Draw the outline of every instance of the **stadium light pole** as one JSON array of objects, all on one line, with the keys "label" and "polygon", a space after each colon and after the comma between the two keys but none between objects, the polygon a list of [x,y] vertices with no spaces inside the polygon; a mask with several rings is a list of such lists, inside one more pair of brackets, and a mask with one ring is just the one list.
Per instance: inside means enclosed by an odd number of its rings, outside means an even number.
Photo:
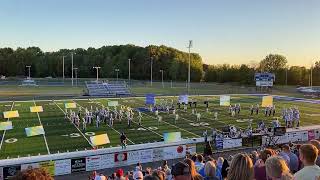
[{"label": "stadium light pole", "polygon": [[162,88],[164,88],[163,76],[163,72],[165,71],[161,70],[160,71],[162,75]]},{"label": "stadium light pole", "polygon": [[153,64],[153,56],[151,56],[151,57],[150,61],[151,59],[150,66],[150,81],[152,87],[153,84],[152,74],[153,66],[152,68]]},{"label": "stadium light pole", "polygon": [[65,79],[65,75],[64,71],[65,65],[65,56],[62,56],[63,66],[62,65],[63,77],[63,82]]},{"label": "stadium light pole", "polygon": [[116,69],[115,70],[117,74],[117,83],[118,81],[118,77],[119,69],[118,68]]},{"label": "stadium light pole", "polygon": [[102,67],[98,66],[96,66],[92,68],[96,69],[96,81],[98,84],[98,79],[99,69]]},{"label": "stadium light pole", "polygon": [[74,83],[73,80],[73,74],[74,76],[73,71],[73,52],[71,52],[71,56],[72,70],[72,78],[71,76],[72,80],[72,87]]},{"label": "stadium light pole", "polygon": [[129,84],[131,84],[131,73],[130,70],[131,72],[130,68],[131,60],[129,57],[128,62],[128,76]]},{"label": "stadium light pole", "polygon": [[286,76],[285,77],[286,85],[287,87],[288,76],[287,78],[288,74],[288,67],[286,67]]},{"label": "stadium light pole", "polygon": [[311,90],[313,87],[313,76],[312,78],[313,70],[313,62],[310,69],[310,82]]},{"label": "stadium light pole", "polygon": [[77,80],[78,82],[77,76],[77,72],[78,68],[73,68],[73,69],[75,72],[76,85],[77,87],[78,83]]},{"label": "stadium light pole", "polygon": [[187,90],[189,94],[190,84],[190,75],[191,61],[190,49],[192,48],[192,40],[189,40],[189,46],[187,47],[189,51],[189,57],[188,72],[188,87]]},{"label": "stadium light pole", "polygon": [[32,65],[28,65],[26,66],[28,69],[28,78],[31,79],[31,72],[30,74],[31,70],[30,72],[31,66]]}]

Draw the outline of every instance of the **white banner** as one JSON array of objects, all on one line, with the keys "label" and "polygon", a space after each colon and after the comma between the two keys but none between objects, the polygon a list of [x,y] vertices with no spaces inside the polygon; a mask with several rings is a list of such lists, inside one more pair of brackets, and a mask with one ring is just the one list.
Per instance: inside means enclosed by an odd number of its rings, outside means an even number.
[{"label": "white banner", "polygon": [[101,158],[102,160],[101,156],[89,156],[91,157],[86,157],[86,171],[90,171],[97,170],[101,169],[101,162],[102,162]]},{"label": "white banner", "polygon": [[106,155],[101,155],[101,159],[100,166],[101,164],[101,169],[111,168],[115,166],[114,159],[114,154],[104,154]]},{"label": "white banner", "polygon": [[71,159],[65,159],[63,160],[59,160],[55,161],[55,175],[60,175],[71,174]]},{"label": "white banner", "polygon": [[21,166],[21,170],[31,169],[35,168],[39,168],[39,163],[33,163],[29,164],[22,164]]},{"label": "white banner", "polygon": [[240,139],[233,139],[225,138],[227,139],[223,139],[223,149],[233,148],[237,147],[241,147],[242,145],[242,141],[241,137]]}]

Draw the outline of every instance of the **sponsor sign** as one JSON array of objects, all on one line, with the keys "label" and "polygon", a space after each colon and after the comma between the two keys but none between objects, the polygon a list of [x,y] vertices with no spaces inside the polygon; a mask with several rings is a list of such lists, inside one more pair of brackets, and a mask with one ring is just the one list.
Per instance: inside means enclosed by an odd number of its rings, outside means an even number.
[{"label": "sponsor sign", "polygon": [[73,158],[75,159],[71,159],[71,170],[72,174],[74,172],[79,172],[86,171],[86,158]]},{"label": "sponsor sign", "polygon": [[71,159],[65,159],[63,160],[56,160],[55,163],[55,175],[60,175],[71,174]]}]

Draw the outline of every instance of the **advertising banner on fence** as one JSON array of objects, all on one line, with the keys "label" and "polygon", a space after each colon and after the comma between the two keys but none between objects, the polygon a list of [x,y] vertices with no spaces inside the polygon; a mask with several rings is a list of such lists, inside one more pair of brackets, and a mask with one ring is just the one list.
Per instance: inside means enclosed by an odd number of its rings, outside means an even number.
[{"label": "advertising banner on fence", "polygon": [[75,159],[71,159],[71,172],[74,173],[72,172],[77,172],[86,171],[86,158],[73,158]]},{"label": "advertising banner on fence", "polygon": [[223,95],[221,96],[220,97],[220,106],[230,106],[230,98],[231,100],[230,96]]},{"label": "advertising banner on fence", "polygon": [[65,159],[63,160],[56,160],[55,163],[55,175],[60,175],[71,174],[71,159]]},{"label": "advertising banner on fence", "polygon": [[16,175],[21,169],[21,166],[9,166],[7,167],[3,167],[3,178],[4,180],[8,180],[12,177]]},{"label": "advertising banner on fence", "polygon": [[39,163],[39,167],[44,169],[52,176],[56,175],[55,174],[55,161],[44,161],[46,162],[41,162]]},{"label": "advertising banner on fence", "polygon": [[4,168],[0,167],[0,180],[3,180],[4,179],[3,174],[3,169]]},{"label": "advertising banner on fence", "polygon": [[99,164],[103,161],[102,160],[101,156],[89,156],[91,157],[86,157],[86,171],[98,170],[101,169],[101,165]]},{"label": "advertising banner on fence", "polygon": [[31,169],[32,168],[39,168],[39,163],[33,163],[29,164],[22,164],[21,166],[21,170]]},{"label": "advertising banner on fence", "polygon": [[233,148],[237,147],[241,147],[242,145],[242,139],[240,138],[238,139],[227,138],[223,139],[223,149]]}]

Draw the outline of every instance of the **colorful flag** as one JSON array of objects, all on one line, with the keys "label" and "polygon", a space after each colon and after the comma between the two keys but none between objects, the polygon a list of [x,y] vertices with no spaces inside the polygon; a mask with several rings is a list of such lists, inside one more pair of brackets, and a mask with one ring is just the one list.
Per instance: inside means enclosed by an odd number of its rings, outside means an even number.
[{"label": "colorful flag", "polygon": [[26,135],[29,136],[27,137],[34,136],[44,134],[45,134],[43,127],[44,126],[33,126],[35,127],[31,127],[25,128]]},{"label": "colorful flag", "polygon": [[30,107],[30,112],[43,112],[43,107],[41,106],[34,106]]},{"label": "colorful flag", "polygon": [[17,110],[15,111],[7,111],[3,112],[4,119],[5,118],[10,118],[19,117],[19,114]]},{"label": "colorful flag", "polygon": [[4,122],[0,122],[0,131],[3,130],[8,130],[13,129],[12,122],[11,121],[8,121]]},{"label": "colorful flag", "polygon": [[154,105],[155,103],[155,94],[147,94],[146,96],[146,100],[145,104],[148,105]]},{"label": "colorful flag", "polygon": [[112,106],[113,107],[118,106],[118,101],[109,101],[108,104],[108,106]]},{"label": "colorful flag", "polygon": [[167,132],[169,133],[164,133],[163,135],[165,144],[166,143],[168,143],[181,141],[181,132]]},{"label": "colorful flag", "polygon": [[179,95],[178,101],[180,104],[185,103],[183,104],[188,104],[188,95]]},{"label": "colorful flag", "polygon": [[90,139],[91,143],[96,146],[110,143],[110,142],[109,138],[107,134],[99,134],[101,135],[91,136]]},{"label": "colorful flag", "polygon": [[263,96],[262,101],[262,107],[268,107],[273,106],[273,96]]},{"label": "colorful flag", "polygon": [[65,103],[65,108],[67,109],[76,108],[76,103]]},{"label": "colorful flag", "polygon": [[230,98],[231,100],[230,96],[223,95],[221,96],[220,97],[220,106],[230,106]]}]

